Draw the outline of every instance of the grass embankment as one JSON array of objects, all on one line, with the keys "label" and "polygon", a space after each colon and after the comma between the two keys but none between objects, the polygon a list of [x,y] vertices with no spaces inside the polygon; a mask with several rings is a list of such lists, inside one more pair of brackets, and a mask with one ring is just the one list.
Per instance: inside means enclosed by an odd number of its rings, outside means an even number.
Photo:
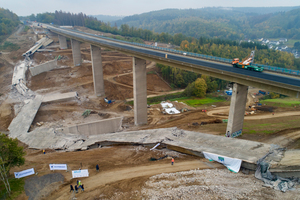
[{"label": "grass embankment", "polygon": [[219,102],[223,102],[227,100],[223,97],[209,97],[200,99],[196,98],[192,99],[179,100],[177,101],[182,102],[188,105],[193,107],[197,107],[203,105],[211,105]]},{"label": "grass embankment", "polygon": [[19,49],[20,47],[16,44],[9,42],[5,41],[3,45],[0,45],[0,50],[2,50],[15,51]]},{"label": "grass embankment", "polygon": [[289,117],[285,117],[285,120],[282,120],[282,118],[274,118],[270,119],[260,120],[261,123],[260,123],[253,121],[248,121],[244,122],[243,130],[243,134],[255,134],[260,133],[267,134],[271,134],[277,132],[281,130],[296,128],[300,127],[299,126],[300,116],[291,116]]},{"label": "grass embankment", "polygon": [[9,179],[11,190],[11,196],[8,196],[7,192],[6,194],[6,190],[4,185],[1,181],[0,188],[0,199],[5,199],[10,200],[14,199],[19,196],[19,195],[23,193],[24,189],[25,182],[24,178],[17,179],[15,178],[11,178]]},{"label": "grass embankment", "polygon": [[259,101],[263,104],[266,104],[271,106],[282,107],[292,107],[297,106],[297,108],[300,104],[300,101],[298,100],[291,99],[287,98],[282,99],[283,98],[278,99],[268,99]]},{"label": "grass embankment", "polygon": [[[175,101],[182,102],[190,106],[194,107],[198,107],[204,105],[211,105],[217,103],[226,101],[225,97],[221,96],[214,97],[214,96],[209,95],[205,98],[189,97],[183,96],[185,95],[181,92],[177,92],[179,93],[176,93],[165,95],[153,97],[147,99],[147,104],[151,105],[160,103],[163,101],[167,101],[167,100],[171,101]],[[133,105],[133,101],[129,101],[131,102],[127,102],[128,104]]]}]

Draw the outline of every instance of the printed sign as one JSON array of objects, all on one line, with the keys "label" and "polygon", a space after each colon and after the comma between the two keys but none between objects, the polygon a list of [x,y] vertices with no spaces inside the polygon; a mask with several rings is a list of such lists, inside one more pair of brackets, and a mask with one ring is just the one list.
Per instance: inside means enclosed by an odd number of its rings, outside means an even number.
[{"label": "printed sign", "polygon": [[88,169],[83,169],[85,170],[76,170],[72,171],[72,177],[75,178],[85,177],[89,177],[89,174]]},{"label": "printed sign", "polygon": [[234,158],[232,158],[215,154],[206,152],[203,152],[204,156],[211,161],[213,161],[213,160],[223,164],[224,165],[231,171],[236,172],[236,173],[239,172],[242,161],[242,160]]},{"label": "printed sign", "polygon": [[20,178],[35,174],[34,169],[35,168],[30,168],[32,169],[28,169],[20,172],[14,172],[15,178]]},{"label": "printed sign", "polygon": [[67,164],[49,164],[50,170],[67,170]]},{"label": "printed sign", "polygon": [[234,138],[239,136],[242,135],[242,129],[240,129],[240,130],[235,132],[231,134],[231,137]]}]

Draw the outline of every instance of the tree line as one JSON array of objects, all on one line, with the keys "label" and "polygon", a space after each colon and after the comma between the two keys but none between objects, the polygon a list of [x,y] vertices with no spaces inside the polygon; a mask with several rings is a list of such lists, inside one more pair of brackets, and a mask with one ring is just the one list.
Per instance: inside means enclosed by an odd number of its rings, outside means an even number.
[{"label": "tree line", "polygon": [[4,39],[5,38],[12,33],[12,32],[20,23],[18,16],[14,13],[7,9],[0,8],[0,44]]}]

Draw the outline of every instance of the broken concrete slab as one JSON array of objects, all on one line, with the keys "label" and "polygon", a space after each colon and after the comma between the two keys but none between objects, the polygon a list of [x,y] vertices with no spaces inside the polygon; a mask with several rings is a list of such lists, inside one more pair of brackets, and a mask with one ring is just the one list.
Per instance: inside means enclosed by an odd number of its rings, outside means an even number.
[{"label": "broken concrete slab", "polygon": [[34,99],[29,101],[29,103],[25,104],[19,113],[12,121],[8,128],[10,132],[9,136],[13,138],[19,138],[19,136],[27,132],[29,129],[41,104],[43,96],[41,95],[37,95]]},{"label": "broken concrete slab", "polygon": [[29,68],[30,71],[32,76],[35,76],[41,73],[49,71],[55,69],[57,66],[57,60],[55,59],[50,61],[49,61],[45,63],[32,67]]},{"label": "broken concrete slab", "polygon": [[28,145],[31,148],[42,149],[49,148],[60,149],[70,151],[92,148],[100,144],[103,146],[105,144],[131,144],[154,145],[159,142],[163,145],[165,145],[170,149],[199,156],[202,156],[202,151],[213,153],[220,155],[243,160],[243,163],[247,163],[256,166],[257,159],[258,160],[269,152],[271,145],[263,143],[231,138],[227,138],[223,136],[219,136],[183,130],[175,128],[145,130],[102,134],[87,136],[81,135],[60,133],[53,129],[48,129],[38,128],[17,138]]},{"label": "broken concrete slab", "polygon": [[67,93],[57,93],[45,95],[43,99],[43,103],[48,103],[52,102],[65,101],[76,99],[78,96],[77,92],[69,92]]},{"label": "broken concrete slab", "polygon": [[19,84],[20,81],[26,81],[25,74],[27,70],[28,64],[26,60],[25,60],[21,62],[15,66],[13,75],[12,80],[12,86]]},{"label": "broken concrete slab", "polygon": [[101,120],[83,124],[79,124],[75,126],[67,127],[63,128],[63,132],[65,133],[69,133],[74,134],[88,136],[101,134],[108,133],[113,133],[118,131],[121,130],[122,120],[124,118],[120,117],[117,117],[119,118],[114,118]]}]

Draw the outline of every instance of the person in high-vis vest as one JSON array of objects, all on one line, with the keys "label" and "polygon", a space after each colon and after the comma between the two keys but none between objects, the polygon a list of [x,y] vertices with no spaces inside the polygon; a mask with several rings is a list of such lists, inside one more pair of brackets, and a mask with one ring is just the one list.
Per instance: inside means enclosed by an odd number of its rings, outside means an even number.
[{"label": "person in high-vis vest", "polygon": [[171,165],[175,164],[174,163],[174,158],[172,156]]}]

